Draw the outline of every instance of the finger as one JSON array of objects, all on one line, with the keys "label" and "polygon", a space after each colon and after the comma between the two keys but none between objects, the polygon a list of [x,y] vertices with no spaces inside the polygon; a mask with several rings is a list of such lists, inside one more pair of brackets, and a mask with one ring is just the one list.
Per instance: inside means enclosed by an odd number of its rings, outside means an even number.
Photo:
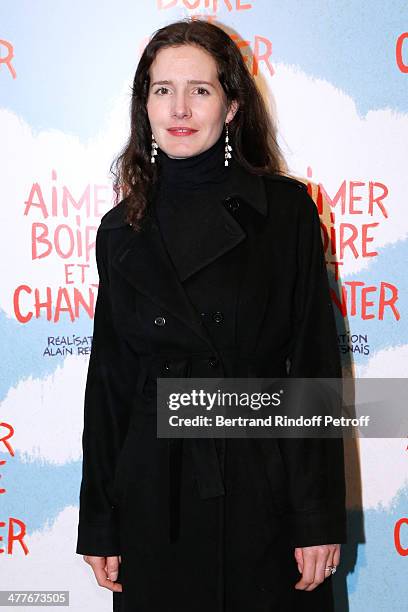
[{"label": "finger", "polygon": [[324,582],[324,581],[328,575],[331,575],[326,569],[330,563],[328,560],[327,553],[325,555],[319,554],[316,560],[315,571],[313,582],[304,590],[311,591]]},{"label": "finger", "polygon": [[303,563],[304,565],[303,556],[303,549],[301,548],[295,548],[294,553],[295,559],[297,563],[298,572],[302,574],[303,570]]},{"label": "finger", "polygon": [[340,544],[336,544],[330,546],[329,554],[327,560],[327,562],[325,570],[326,578],[333,575],[330,569],[326,570],[327,567],[333,568],[337,568],[340,563],[341,546]]},{"label": "finger", "polygon": [[117,556],[112,556],[114,557],[107,557],[106,566],[106,572],[107,576],[110,580],[114,582],[116,581],[118,577],[119,567],[119,561]]},{"label": "finger", "polygon": [[302,590],[307,590],[310,585],[313,584],[315,574],[316,562],[315,555],[311,555],[304,553],[303,556],[303,565],[302,578],[295,584],[295,588]]},{"label": "finger", "polygon": [[325,579],[326,579],[332,576],[332,570],[330,569],[326,569],[330,566],[332,567],[334,564],[332,560],[328,559],[326,565],[325,563],[324,571],[324,575]]},{"label": "finger", "polygon": [[333,563],[331,564],[336,566],[336,567],[340,564],[341,554],[341,546],[339,543],[336,547],[333,558]]},{"label": "finger", "polygon": [[333,575],[331,569],[326,569],[326,568],[333,567],[337,568],[340,562],[340,545],[336,545],[336,547],[334,551],[330,553],[328,557],[326,566],[325,567],[325,577],[327,578]]},{"label": "finger", "polygon": [[112,591],[118,592],[122,592],[122,586],[120,583],[114,582],[108,579],[106,571],[104,568],[97,567],[93,567],[94,572],[98,585],[108,589]]}]

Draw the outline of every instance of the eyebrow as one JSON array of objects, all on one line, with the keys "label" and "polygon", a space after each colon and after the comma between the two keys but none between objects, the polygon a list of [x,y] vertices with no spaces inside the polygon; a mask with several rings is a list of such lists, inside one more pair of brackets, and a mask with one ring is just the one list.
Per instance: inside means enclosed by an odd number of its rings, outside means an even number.
[{"label": "eyebrow", "polygon": [[[214,87],[214,85],[210,82],[203,80],[187,80],[188,84],[197,84],[195,85],[201,84],[205,84]],[[151,84],[151,88],[152,87],[156,85],[161,85],[172,84],[174,83],[170,80],[163,80],[159,81],[156,81]]]}]

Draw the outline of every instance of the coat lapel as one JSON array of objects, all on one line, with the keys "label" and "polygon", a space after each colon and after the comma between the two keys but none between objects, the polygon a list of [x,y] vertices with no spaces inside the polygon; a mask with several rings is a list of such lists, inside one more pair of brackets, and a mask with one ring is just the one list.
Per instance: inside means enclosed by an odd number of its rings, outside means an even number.
[{"label": "coat lapel", "polygon": [[[134,288],[160,307],[170,312],[204,340],[214,350],[213,344],[199,314],[191,303],[183,286],[185,280],[232,249],[247,237],[245,224],[248,217],[244,209],[249,205],[253,215],[258,217],[258,223],[267,212],[267,202],[265,188],[262,177],[250,174],[234,164],[230,180],[224,184],[222,190],[217,190],[217,197],[210,207],[206,207],[207,215],[195,228],[194,235],[185,237],[191,244],[188,257],[180,263],[176,269],[164,243],[154,212],[154,207],[150,205],[141,231],[133,234],[115,254],[112,263],[114,267]],[[121,210],[111,211],[102,219],[101,226],[103,230],[127,226],[124,220],[124,206]],[[235,205],[239,201],[238,209]]]}]

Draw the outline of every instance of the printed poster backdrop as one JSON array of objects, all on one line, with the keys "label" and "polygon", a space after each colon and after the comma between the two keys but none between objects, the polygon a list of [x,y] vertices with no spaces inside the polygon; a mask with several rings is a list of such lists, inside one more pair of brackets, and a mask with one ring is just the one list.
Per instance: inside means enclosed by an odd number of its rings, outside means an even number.
[{"label": "printed poster backdrop", "polygon": [[[406,377],[408,373],[407,300],[407,242],[408,42],[406,2],[357,1],[183,0],[51,1],[4,0],[0,9],[0,170],[1,262],[0,327],[1,331],[0,488],[0,589],[69,590],[71,610],[111,610],[111,593],[97,586],[90,569],[75,552],[80,475],[83,398],[98,281],[94,257],[95,234],[102,215],[112,206],[113,196],[109,165],[127,137],[131,81],[142,49],[153,30],[183,16],[193,16],[221,22],[237,43],[278,121],[279,136],[291,173],[307,182],[320,214],[345,375],[359,377]],[[342,563],[334,579],[338,612],[383,611],[408,609],[408,524],[407,439],[361,439],[347,445],[348,498],[350,543],[342,547]]]}]

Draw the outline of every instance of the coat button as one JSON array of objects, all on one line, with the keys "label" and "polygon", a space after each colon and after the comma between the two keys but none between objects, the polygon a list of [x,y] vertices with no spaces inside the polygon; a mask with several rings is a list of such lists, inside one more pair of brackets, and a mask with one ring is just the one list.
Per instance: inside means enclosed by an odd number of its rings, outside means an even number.
[{"label": "coat button", "polygon": [[165,371],[169,371],[170,369],[170,364],[167,362],[166,361],[163,365],[163,370]]},{"label": "coat button", "polygon": [[212,317],[214,321],[214,322],[218,324],[223,322],[224,320],[224,316],[222,312],[218,311],[213,313]]},{"label": "coat button", "polygon": [[201,316],[200,323],[202,325],[204,325],[204,320],[205,322],[208,316],[208,313],[204,312],[201,312],[200,315]]},{"label": "coat button", "polygon": [[234,211],[238,209],[240,204],[239,203],[238,199],[229,196],[224,199],[224,204],[229,210]]},{"label": "coat button", "polygon": [[157,317],[154,320],[155,325],[161,326],[165,325],[165,318],[161,316]]},{"label": "coat button", "polygon": [[220,361],[216,358],[214,357],[210,357],[208,361],[210,367],[214,368],[218,366],[219,362]]}]

